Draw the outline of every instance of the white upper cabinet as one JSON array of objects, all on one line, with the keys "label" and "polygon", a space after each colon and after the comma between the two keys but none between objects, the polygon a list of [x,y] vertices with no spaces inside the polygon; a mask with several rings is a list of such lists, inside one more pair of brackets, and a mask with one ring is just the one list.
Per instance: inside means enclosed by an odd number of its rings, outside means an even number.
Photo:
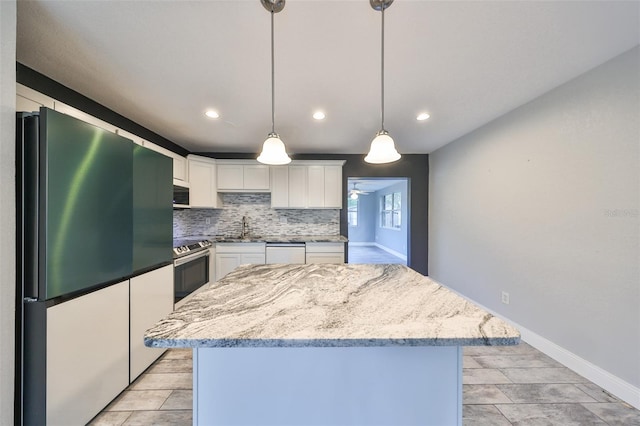
[{"label": "white upper cabinet", "polygon": [[345,161],[295,161],[287,166],[271,166],[272,175],[271,184],[271,208],[308,209],[330,208],[337,209],[342,209],[342,166]]},{"label": "white upper cabinet", "polygon": [[244,181],[243,166],[234,164],[220,164],[217,171],[218,179],[217,187],[219,191],[238,189],[244,189]]},{"label": "white upper cabinet", "polygon": [[216,167],[216,160],[210,158],[193,155],[187,156],[188,164],[190,191],[189,190],[190,204],[191,208],[218,208],[223,205],[218,195],[216,182],[217,178]]},{"label": "white upper cabinet", "polygon": [[261,165],[244,165],[243,168],[244,188],[250,190],[259,190],[270,191],[270,181],[269,183],[270,173],[269,166],[260,164]]},{"label": "white upper cabinet", "polygon": [[320,165],[311,165],[307,167],[307,208],[325,208],[325,199],[324,195],[325,191],[325,179],[324,166]]},{"label": "white upper cabinet", "polygon": [[308,189],[307,184],[307,166],[302,166],[294,165],[289,167],[289,178],[288,185],[289,201],[288,208],[307,208]]},{"label": "white upper cabinet", "polygon": [[342,165],[338,166],[324,166],[324,200],[325,208],[334,208],[341,209],[342,207]]},{"label": "white upper cabinet", "polygon": [[217,160],[217,189],[221,192],[269,192],[270,188],[270,173],[269,166],[260,164],[255,160]]},{"label": "white upper cabinet", "polygon": [[289,176],[289,166],[272,166],[270,171],[271,179],[271,208],[288,208],[289,204],[289,192],[288,188]]}]

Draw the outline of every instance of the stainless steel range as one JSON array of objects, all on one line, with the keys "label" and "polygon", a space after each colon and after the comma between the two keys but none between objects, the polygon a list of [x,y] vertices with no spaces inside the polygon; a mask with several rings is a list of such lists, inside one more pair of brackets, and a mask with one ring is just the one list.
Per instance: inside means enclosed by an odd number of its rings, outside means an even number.
[{"label": "stainless steel range", "polygon": [[191,238],[187,239],[177,239],[173,241],[173,255],[174,259],[183,257],[190,254],[200,251],[209,249],[212,245],[212,243],[206,239]]},{"label": "stainless steel range", "polygon": [[173,258],[174,256],[174,302],[176,307],[179,307],[182,303],[186,302],[185,298],[200,289],[209,282],[210,276],[209,266],[211,242],[205,239],[198,238],[174,239]]}]

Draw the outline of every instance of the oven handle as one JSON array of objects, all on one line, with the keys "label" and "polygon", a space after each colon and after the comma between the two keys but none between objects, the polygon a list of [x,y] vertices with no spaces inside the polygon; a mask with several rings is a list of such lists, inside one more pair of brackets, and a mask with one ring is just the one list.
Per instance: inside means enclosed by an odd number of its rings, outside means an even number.
[{"label": "oven handle", "polygon": [[174,266],[176,267],[192,261],[202,257],[209,256],[210,254],[209,250],[207,249],[208,250],[203,250],[199,252],[179,258],[174,260]]}]

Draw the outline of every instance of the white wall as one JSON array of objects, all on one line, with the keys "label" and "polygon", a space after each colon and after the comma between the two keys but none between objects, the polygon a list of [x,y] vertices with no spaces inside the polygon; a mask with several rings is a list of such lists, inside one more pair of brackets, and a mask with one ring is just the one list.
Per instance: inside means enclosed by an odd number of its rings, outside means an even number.
[{"label": "white wall", "polygon": [[0,183],[0,243],[0,303],[0,424],[5,425],[13,424],[14,353],[15,279],[15,162],[15,120],[16,20],[16,1],[2,0],[0,4]]},{"label": "white wall", "polygon": [[[639,244],[640,145],[640,48],[636,47],[604,64],[436,151],[430,156],[429,271],[433,278],[517,323],[621,380],[635,392],[634,403],[640,403],[640,254]],[[510,292],[510,305],[500,304],[502,290]]]}]

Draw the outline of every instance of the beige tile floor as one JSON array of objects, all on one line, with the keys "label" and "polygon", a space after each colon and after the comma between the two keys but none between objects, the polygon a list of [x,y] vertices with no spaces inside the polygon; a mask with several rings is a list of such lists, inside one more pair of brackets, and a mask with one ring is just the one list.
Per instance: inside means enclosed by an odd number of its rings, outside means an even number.
[{"label": "beige tile floor", "polygon": [[[610,395],[597,386],[528,345],[524,343],[511,347],[464,347],[463,402],[463,426],[499,426],[503,425],[536,426],[584,426],[591,425],[640,426],[640,412]],[[168,351],[93,420],[90,425],[192,425],[192,369],[191,350],[174,349]]]}]

